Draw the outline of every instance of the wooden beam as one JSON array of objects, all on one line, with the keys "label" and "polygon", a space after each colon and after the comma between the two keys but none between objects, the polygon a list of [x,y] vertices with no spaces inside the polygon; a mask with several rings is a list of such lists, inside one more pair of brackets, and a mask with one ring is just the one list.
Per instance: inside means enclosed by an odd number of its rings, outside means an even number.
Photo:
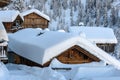
[{"label": "wooden beam", "polygon": [[91,54],[87,51],[82,48],[78,47],[80,46],[75,45],[75,48],[80,51],[84,54],[86,55],[92,59],[99,62],[101,60],[95,56]]}]

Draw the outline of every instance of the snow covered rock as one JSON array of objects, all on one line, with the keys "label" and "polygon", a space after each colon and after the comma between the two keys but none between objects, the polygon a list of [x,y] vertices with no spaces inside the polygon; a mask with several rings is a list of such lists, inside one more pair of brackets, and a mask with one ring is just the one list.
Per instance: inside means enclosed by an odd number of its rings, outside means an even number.
[{"label": "snow covered rock", "polygon": [[[43,68],[41,72],[40,77],[44,80],[66,80],[64,76],[63,75],[59,73],[54,70],[53,70],[49,67],[45,67],[47,68]],[[45,75],[46,74],[48,75]]]},{"label": "snow covered rock", "polygon": [[59,32],[65,32],[65,30],[61,30],[63,29],[59,30],[57,31]]},{"label": "snow covered rock", "polygon": [[45,28],[44,31],[44,32],[49,31],[51,30],[49,28]]}]

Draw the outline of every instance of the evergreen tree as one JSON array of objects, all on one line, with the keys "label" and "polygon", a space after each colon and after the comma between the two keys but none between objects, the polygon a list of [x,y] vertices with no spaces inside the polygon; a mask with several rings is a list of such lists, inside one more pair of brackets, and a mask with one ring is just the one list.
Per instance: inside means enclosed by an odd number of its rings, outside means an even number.
[{"label": "evergreen tree", "polygon": [[64,10],[66,10],[68,7],[68,0],[63,0],[63,1],[62,5]]},{"label": "evergreen tree", "polygon": [[111,10],[111,16],[110,14],[111,22],[111,26],[115,25],[116,23],[116,16],[115,18],[116,14],[115,16],[116,12],[115,14],[115,9],[114,6]]},{"label": "evergreen tree", "polygon": [[14,7],[13,5],[13,7],[15,10],[19,10],[21,13],[25,8],[24,0],[17,0],[13,2]]},{"label": "evergreen tree", "polygon": [[107,3],[105,4],[104,13],[104,17],[103,15],[104,23],[104,27],[107,27],[108,25],[108,21],[107,8]]},{"label": "evergreen tree", "polygon": [[96,10],[95,11],[95,16],[96,20],[95,21],[96,26],[99,26],[100,24],[100,7],[99,3],[100,5],[100,0],[94,0],[96,1],[95,4],[96,2],[95,7]]}]

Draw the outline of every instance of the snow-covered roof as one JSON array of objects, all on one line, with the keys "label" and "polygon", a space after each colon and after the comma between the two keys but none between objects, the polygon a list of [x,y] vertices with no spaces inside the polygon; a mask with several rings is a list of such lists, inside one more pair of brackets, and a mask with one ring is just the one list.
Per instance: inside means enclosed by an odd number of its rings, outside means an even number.
[{"label": "snow-covered roof", "polygon": [[41,16],[49,21],[50,21],[50,17],[36,9],[32,9],[25,11],[21,13],[24,17],[25,16],[29,14],[34,13],[39,14],[37,15]]},{"label": "snow-covered roof", "polygon": [[8,38],[7,33],[2,22],[0,20],[0,40],[4,39],[4,40],[8,41]]},{"label": "snow-covered roof", "polygon": [[77,35],[80,35],[80,33],[83,33],[87,39],[93,42],[98,43],[115,43],[116,45],[117,41],[117,40],[112,29],[111,28],[99,27],[86,27],[82,26],[84,27],[73,26],[71,27],[69,27],[69,32]]},{"label": "snow-covered roof", "polygon": [[[80,36],[73,36],[73,34],[69,33],[53,31],[47,31],[44,33],[38,36],[38,34],[42,31],[38,29],[33,29],[29,28],[31,29],[24,29],[13,34],[10,34],[9,37],[10,40],[8,46],[10,49],[19,55],[31,60],[37,63],[42,65],[49,61],[50,60],[54,57],[57,56],[66,50],[70,48],[75,45],[77,45],[83,48],[84,49],[97,57],[107,63],[115,66],[115,67],[120,69],[120,62],[114,58],[104,51],[99,48],[94,44],[87,40],[87,39]],[[23,35],[26,34],[26,36]]]},{"label": "snow-covered roof", "polygon": [[1,14],[0,19],[2,22],[13,22],[19,14],[19,16],[20,16],[22,20],[24,20],[19,11],[13,10],[6,10],[4,11],[0,11],[0,16]]}]

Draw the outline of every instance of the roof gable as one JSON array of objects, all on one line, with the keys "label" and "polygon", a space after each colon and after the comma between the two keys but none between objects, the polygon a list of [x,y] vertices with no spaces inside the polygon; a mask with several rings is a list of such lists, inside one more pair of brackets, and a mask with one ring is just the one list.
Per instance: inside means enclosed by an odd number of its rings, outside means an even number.
[{"label": "roof gable", "polygon": [[39,14],[37,15],[41,16],[47,20],[50,21],[50,20],[49,16],[48,16],[36,9],[32,9],[25,11],[21,13],[23,16],[30,15],[28,14],[34,13]]},{"label": "roof gable", "polygon": [[101,60],[95,56],[91,54],[87,51],[83,49],[79,46],[75,45],[76,46],[73,46],[60,54],[60,55],[56,57],[60,62],[67,64],[76,64],[87,63],[95,61],[99,62]]},{"label": "roof gable", "polygon": [[0,15],[3,15],[1,16],[0,17],[0,18],[2,21],[3,22],[12,22],[16,19],[18,15],[20,16],[22,20],[24,20],[19,11],[11,10],[7,10],[3,11],[0,11]]}]

